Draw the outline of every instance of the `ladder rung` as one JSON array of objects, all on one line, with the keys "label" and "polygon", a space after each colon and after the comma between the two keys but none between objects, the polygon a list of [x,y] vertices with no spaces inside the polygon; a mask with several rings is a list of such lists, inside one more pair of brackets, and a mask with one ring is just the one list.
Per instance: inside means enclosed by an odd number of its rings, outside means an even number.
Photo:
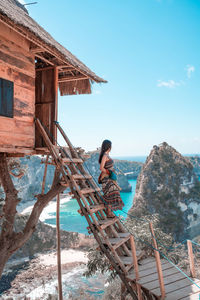
[{"label": "ladder rung", "polygon": [[100,210],[101,210],[105,209],[105,205],[104,204],[100,204],[98,205],[94,205],[90,206],[90,213],[94,213]]},{"label": "ladder rung", "polygon": [[64,181],[60,181],[60,184],[63,186],[69,187],[69,183],[68,183]]},{"label": "ladder rung", "polygon": [[73,179],[77,180],[81,179],[85,180],[83,179],[91,179],[92,177],[92,176],[87,174],[87,175],[78,174],[74,174],[73,176],[72,174]]},{"label": "ladder rung", "polygon": [[98,220],[98,221],[100,225],[102,230],[103,230],[109,226],[113,225],[117,220],[118,222],[118,220],[116,217],[114,218],[103,220]]},{"label": "ladder rung", "polygon": [[99,188],[91,189],[93,188],[83,188],[85,189],[81,189],[81,193],[83,194],[87,194],[101,191],[101,189]]},{"label": "ladder rung", "polygon": [[129,236],[128,236],[124,238],[110,238],[109,241],[113,246],[114,249],[116,249],[129,240],[130,236],[130,233]]},{"label": "ladder rung", "polygon": [[122,237],[121,238],[130,236],[130,233],[128,232],[123,232],[125,233],[121,232],[117,234],[120,236],[118,237]]},{"label": "ladder rung", "polygon": [[[120,256],[120,260],[126,265],[132,265],[133,263],[133,257],[131,256]],[[136,254],[137,258],[140,257],[141,253],[141,251],[136,251]]]},{"label": "ladder rung", "polygon": [[63,158],[61,159],[64,164],[71,163],[83,163],[83,160],[79,158]]}]

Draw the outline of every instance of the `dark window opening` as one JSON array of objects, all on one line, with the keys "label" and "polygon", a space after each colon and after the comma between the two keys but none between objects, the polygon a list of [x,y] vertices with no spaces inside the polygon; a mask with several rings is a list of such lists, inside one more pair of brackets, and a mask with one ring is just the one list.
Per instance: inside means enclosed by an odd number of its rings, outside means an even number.
[{"label": "dark window opening", "polygon": [[8,80],[7,80],[0,78],[0,115],[3,116],[13,118],[13,99],[14,83]]}]

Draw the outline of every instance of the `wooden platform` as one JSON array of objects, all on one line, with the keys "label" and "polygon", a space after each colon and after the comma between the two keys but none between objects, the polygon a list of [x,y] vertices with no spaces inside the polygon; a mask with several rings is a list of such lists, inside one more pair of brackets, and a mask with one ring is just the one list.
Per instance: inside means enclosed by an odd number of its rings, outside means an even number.
[{"label": "wooden platform", "polygon": [[[161,259],[161,263],[163,272],[163,276],[165,287],[166,296],[165,299],[167,300],[190,299],[194,299],[199,300],[200,294],[200,289],[187,278],[181,272],[165,259]],[[148,290],[157,297],[161,296],[160,290],[160,286],[158,277],[155,258],[151,257],[153,258],[148,258],[141,261],[139,267],[138,265],[139,271],[139,279],[137,282],[144,288]],[[132,281],[136,279],[133,269],[128,275],[128,279]],[[200,286],[200,280],[191,278],[196,284]]]}]

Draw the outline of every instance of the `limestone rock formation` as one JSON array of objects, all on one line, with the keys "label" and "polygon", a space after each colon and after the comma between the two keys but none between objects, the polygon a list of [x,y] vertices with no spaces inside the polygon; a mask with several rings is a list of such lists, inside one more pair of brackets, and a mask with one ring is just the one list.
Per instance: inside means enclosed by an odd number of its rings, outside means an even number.
[{"label": "limestone rock formation", "polygon": [[172,147],[165,142],[158,146],[154,146],[144,165],[143,166],[137,182],[135,196],[133,202],[133,206],[129,212],[134,215],[141,216],[148,214],[158,213],[160,217],[160,225],[163,230],[168,233],[172,233],[175,239],[178,240],[185,238],[189,233],[190,237],[196,235],[193,230],[194,226],[198,226],[200,229],[200,211],[199,207],[200,201],[200,183],[189,158],[184,157]]}]

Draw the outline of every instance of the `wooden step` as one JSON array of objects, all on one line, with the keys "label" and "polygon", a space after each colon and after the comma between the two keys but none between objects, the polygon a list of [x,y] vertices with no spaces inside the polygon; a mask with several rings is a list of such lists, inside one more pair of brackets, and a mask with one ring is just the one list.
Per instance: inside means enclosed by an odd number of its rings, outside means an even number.
[{"label": "wooden step", "polygon": [[122,232],[118,233],[119,237],[123,238],[126,237],[130,236],[130,233],[128,232]]},{"label": "wooden step", "polygon": [[92,176],[88,174],[84,175],[80,174],[75,174],[71,176],[73,177],[73,179],[77,180],[81,180],[84,179],[82,180],[88,179],[92,179]]},{"label": "wooden step", "polygon": [[62,186],[69,187],[69,181],[68,183],[63,180],[61,181],[60,182],[60,183]]},{"label": "wooden step", "polygon": [[[120,256],[120,260],[122,261],[124,265],[133,265],[133,257],[131,256]],[[144,251],[136,251],[136,256],[139,257],[140,257],[141,253],[142,252]]]},{"label": "wooden step", "polygon": [[[199,280],[194,280],[197,285],[196,285],[191,282],[187,287],[186,285],[181,287],[181,283],[180,286],[180,288],[176,287],[178,286],[178,282],[174,282],[174,285],[171,287],[177,289],[174,291],[169,292],[169,294],[166,290],[166,298],[164,299],[168,300],[181,299],[186,297],[187,295],[190,300],[190,295],[195,294],[196,294],[196,298],[197,300],[199,299],[200,289],[198,286],[200,286],[199,284],[200,282]],[[171,286],[169,286],[168,288],[169,290]],[[188,278],[187,280],[189,281]]]},{"label": "wooden step", "polygon": [[98,210],[102,210],[105,209],[105,205],[104,204],[100,204],[98,205],[94,205],[90,206],[90,213],[94,213],[100,211]]},{"label": "wooden step", "polygon": [[113,250],[114,248],[115,250],[129,240],[129,239],[131,235],[129,233],[129,236],[122,238],[118,237],[120,238],[110,238],[109,241],[113,246]]},{"label": "wooden step", "polygon": [[[141,270],[140,268],[141,266],[139,265],[139,274],[140,280],[137,282],[139,283],[145,287],[145,284],[151,281],[159,279],[158,278],[156,263],[154,259],[154,264],[150,267],[152,268],[145,268]],[[163,276],[167,276],[174,273],[177,273],[178,270],[175,268],[169,263],[164,260],[161,260],[161,263],[163,272]],[[129,280],[133,280],[135,279],[135,275],[133,270],[131,270],[127,276]]]},{"label": "wooden step", "polygon": [[[187,290],[189,295],[190,293],[190,287],[194,284],[186,277],[182,279],[177,281],[175,279],[171,284],[165,285],[165,291],[167,295],[167,299],[169,295],[170,296],[169,299],[180,299],[178,293],[176,292],[180,292],[183,288],[187,287],[189,288],[185,291],[187,292]],[[159,287],[155,289],[151,289],[151,290],[154,294],[159,295],[160,293],[160,289]],[[176,298],[172,298],[172,295],[177,295],[177,297]],[[187,295],[187,293],[185,293],[181,295],[183,296],[183,297]],[[196,282],[198,286],[199,280],[196,281]],[[200,293],[200,289],[199,287],[199,291]],[[195,279],[194,280],[195,282]]]},{"label": "wooden step", "polygon": [[79,158],[61,158],[61,160],[63,164],[76,163],[83,163],[83,160]]},{"label": "wooden step", "polygon": [[117,222],[119,220],[116,218],[117,217],[103,220],[98,220],[98,221],[100,225],[102,230],[103,230],[109,226],[110,226]]},{"label": "wooden step", "polygon": [[85,189],[81,189],[81,193],[83,194],[87,194],[101,191],[101,189],[99,188],[91,189],[93,188],[83,188]]}]

